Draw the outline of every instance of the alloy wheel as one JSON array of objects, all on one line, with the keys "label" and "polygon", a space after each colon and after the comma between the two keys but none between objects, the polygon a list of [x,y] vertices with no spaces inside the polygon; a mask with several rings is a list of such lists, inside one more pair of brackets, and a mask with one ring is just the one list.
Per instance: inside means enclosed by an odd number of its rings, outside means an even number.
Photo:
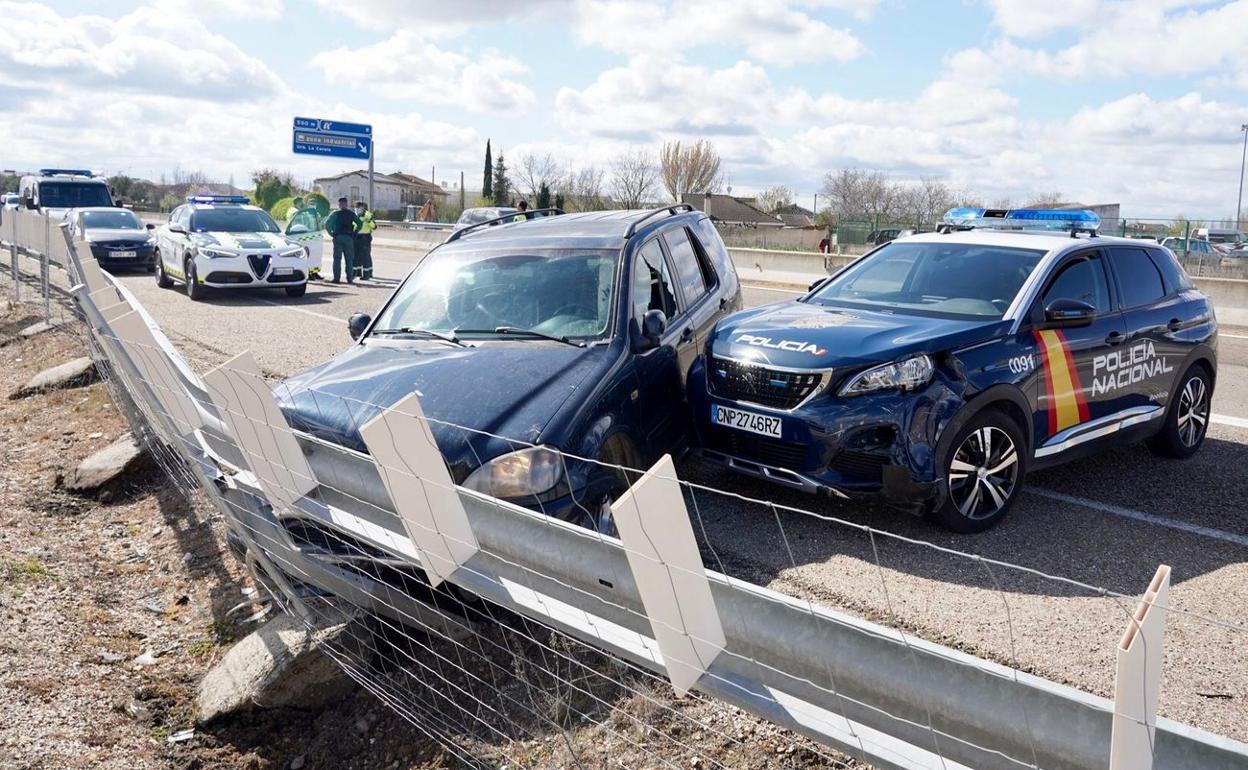
[{"label": "alloy wheel", "polygon": [[1209,416],[1210,406],[1207,387],[1202,377],[1194,376],[1187,381],[1181,393],[1177,416],[1178,437],[1185,447],[1193,448],[1200,442],[1206,429]]},{"label": "alloy wheel", "polygon": [[954,455],[948,474],[949,494],[962,515],[971,520],[979,520],[993,517],[1004,508],[1014,492],[1018,482],[1019,460],[1017,449],[1013,441],[1004,430],[986,425],[968,434]]}]

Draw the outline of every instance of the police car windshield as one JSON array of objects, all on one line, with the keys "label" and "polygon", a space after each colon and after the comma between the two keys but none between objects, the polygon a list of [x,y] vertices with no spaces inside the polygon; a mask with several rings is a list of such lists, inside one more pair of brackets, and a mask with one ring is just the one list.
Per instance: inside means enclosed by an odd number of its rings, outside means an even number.
[{"label": "police car windshield", "polygon": [[971,320],[1001,319],[1024,282],[1043,257],[1044,251],[952,242],[915,242],[899,241],[887,244],[861,260],[819,289],[808,301],[820,304],[884,310],[900,313]]},{"label": "police car windshield", "polygon": [[[488,331],[502,327],[529,330],[551,336],[586,339],[602,337],[610,325],[619,251],[557,250],[516,253],[432,252],[408,278],[373,327],[377,329],[409,328],[452,334],[462,330],[474,336],[505,336]],[[513,334],[508,339],[524,339]]]},{"label": "police car windshield", "polygon": [[78,182],[40,181],[38,188],[38,200],[40,208],[111,207],[113,203],[106,186],[100,182]]},{"label": "police car windshield", "polygon": [[144,229],[144,225],[133,212],[122,209],[107,211],[91,211],[83,212],[83,224],[86,229],[108,229],[139,230]]},{"label": "police car windshield", "polygon": [[192,215],[190,227],[192,232],[254,233],[258,232],[279,233],[280,229],[274,220],[264,211],[237,207],[223,207],[198,209]]}]

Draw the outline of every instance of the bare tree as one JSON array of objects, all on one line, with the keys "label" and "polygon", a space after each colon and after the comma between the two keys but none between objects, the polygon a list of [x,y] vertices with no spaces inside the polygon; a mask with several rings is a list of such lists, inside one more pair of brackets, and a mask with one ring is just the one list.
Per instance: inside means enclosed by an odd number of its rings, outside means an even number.
[{"label": "bare tree", "polygon": [[517,168],[515,182],[516,187],[527,192],[531,200],[536,199],[543,185],[550,187],[555,186],[561,174],[561,169],[558,163],[550,153],[539,156],[530,153],[521,157]]},{"label": "bare tree", "polygon": [[712,143],[705,140],[700,140],[690,145],[684,145],[680,141],[664,143],[661,152],[662,181],[665,188],[674,201],[679,201],[681,194],[689,193],[698,194],[714,192],[722,185],[721,164],[720,156]]},{"label": "bare tree", "polygon": [[611,162],[612,177],[611,190],[616,204],[623,208],[640,208],[643,203],[654,200],[656,186],[660,177],[660,171],[651,152],[643,148],[638,147],[619,154]]},{"label": "bare tree", "polygon": [[793,204],[794,200],[794,194],[792,189],[783,185],[778,185],[766,189],[757,195],[757,203],[759,208],[768,214],[774,214],[783,207]]},{"label": "bare tree", "polygon": [[565,195],[565,204],[570,210],[587,211],[605,208],[604,189],[607,171],[596,166],[589,166],[575,171],[570,171],[559,183],[556,188]]},{"label": "bare tree", "polygon": [[882,172],[850,168],[828,173],[825,177],[822,193],[828,202],[828,208],[838,220],[887,217],[895,206],[897,195],[893,185]]},{"label": "bare tree", "polygon": [[1057,191],[1052,191],[1032,195],[1026,207],[1031,208],[1049,208],[1064,203],[1065,199],[1061,192]]}]

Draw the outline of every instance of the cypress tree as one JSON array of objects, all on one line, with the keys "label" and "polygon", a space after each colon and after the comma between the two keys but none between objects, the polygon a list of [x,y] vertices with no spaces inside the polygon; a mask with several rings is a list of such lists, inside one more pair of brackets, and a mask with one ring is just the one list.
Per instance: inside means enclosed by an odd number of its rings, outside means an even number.
[{"label": "cypress tree", "polygon": [[483,179],[482,190],[481,194],[483,198],[490,199],[494,198],[492,185],[494,172],[492,158],[490,141],[488,138],[485,151],[485,155]]},{"label": "cypress tree", "polygon": [[510,182],[508,177],[503,153],[500,152],[498,159],[494,166],[493,195],[493,201],[496,206],[506,206],[509,204],[510,192]]}]

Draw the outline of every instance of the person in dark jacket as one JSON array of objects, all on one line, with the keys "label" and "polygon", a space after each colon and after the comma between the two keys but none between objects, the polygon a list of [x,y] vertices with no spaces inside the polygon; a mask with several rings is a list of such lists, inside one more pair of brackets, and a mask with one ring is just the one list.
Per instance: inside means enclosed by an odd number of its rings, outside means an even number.
[{"label": "person in dark jacket", "polygon": [[333,248],[332,266],[333,274],[332,283],[340,283],[342,263],[345,258],[346,277],[349,284],[354,282],[354,236],[362,227],[361,219],[351,210],[347,197],[340,197],[338,201],[338,209],[328,216],[325,223],[325,228],[332,238]]}]

